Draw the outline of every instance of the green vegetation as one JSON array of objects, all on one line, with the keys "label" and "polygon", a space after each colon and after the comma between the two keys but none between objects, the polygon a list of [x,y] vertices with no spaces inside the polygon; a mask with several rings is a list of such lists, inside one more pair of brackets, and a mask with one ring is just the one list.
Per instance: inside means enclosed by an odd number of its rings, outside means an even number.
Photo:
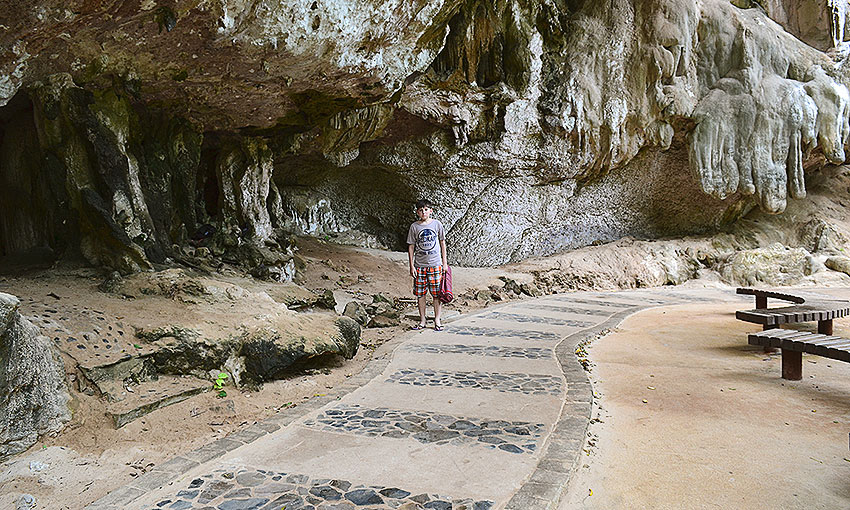
[{"label": "green vegetation", "polygon": [[218,392],[217,395],[219,398],[223,398],[227,396],[227,392],[223,388],[224,385],[229,376],[225,373],[222,372],[218,374],[213,386],[214,390]]}]

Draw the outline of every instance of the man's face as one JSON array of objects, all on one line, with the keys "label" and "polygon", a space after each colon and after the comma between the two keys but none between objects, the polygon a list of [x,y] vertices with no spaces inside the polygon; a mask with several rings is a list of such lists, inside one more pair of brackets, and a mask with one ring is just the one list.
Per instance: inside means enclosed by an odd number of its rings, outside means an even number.
[{"label": "man's face", "polygon": [[432,208],[428,207],[417,208],[416,213],[420,220],[425,221],[427,221],[430,217],[432,213]]}]

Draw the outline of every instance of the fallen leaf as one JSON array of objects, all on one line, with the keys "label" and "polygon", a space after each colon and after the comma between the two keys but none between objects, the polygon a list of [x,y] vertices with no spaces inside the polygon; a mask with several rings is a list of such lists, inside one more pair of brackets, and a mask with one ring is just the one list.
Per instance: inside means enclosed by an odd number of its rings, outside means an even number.
[{"label": "fallen leaf", "polygon": [[647,389],[651,390],[655,390],[656,388],[652,386],[647,386]]}]

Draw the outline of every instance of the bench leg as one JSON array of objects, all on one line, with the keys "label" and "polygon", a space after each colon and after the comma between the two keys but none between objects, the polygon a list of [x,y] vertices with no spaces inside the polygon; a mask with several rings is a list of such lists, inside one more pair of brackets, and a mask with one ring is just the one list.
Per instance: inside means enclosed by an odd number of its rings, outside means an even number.
[{"label": "bench leg", "polygon": [[767,297],[765,296],[756,296],[755,299],[756,306],[754,307],[757,309],[763,309],[767,308]]},{"label": "bench leg", "polygon": [[833,335],[833,320],[829,319],[830,320],[824,320],[818,321],[818,333],[826,335]]},{"label": "bench leg", "polygon": [[782,349],[782,378],[788,380],[802,380],[802,352],[798,351],[793,351]]},{"label": "bench leg", "polygon": [[[776,353],[778,349],[774,347],[770,347],[766,345],[765,344],[763,351],[765,353]],[[763,331],[774,329],[780,329],[780,325],[763,325]]]}]

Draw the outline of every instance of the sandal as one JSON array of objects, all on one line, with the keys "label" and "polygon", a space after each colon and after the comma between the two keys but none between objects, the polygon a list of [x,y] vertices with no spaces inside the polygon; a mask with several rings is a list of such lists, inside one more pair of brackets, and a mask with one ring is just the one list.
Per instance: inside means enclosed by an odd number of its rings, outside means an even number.
[{"label": "sandal", "polygon": [[424,324],[417,324],[413,326],[412,325],[411,330],[421,330],[425,329],[426,325]]},{"label": "sandal", "polygon": [[435,325],[434,328],[435,331],[442,331],[444,329],[443,325]]}]

